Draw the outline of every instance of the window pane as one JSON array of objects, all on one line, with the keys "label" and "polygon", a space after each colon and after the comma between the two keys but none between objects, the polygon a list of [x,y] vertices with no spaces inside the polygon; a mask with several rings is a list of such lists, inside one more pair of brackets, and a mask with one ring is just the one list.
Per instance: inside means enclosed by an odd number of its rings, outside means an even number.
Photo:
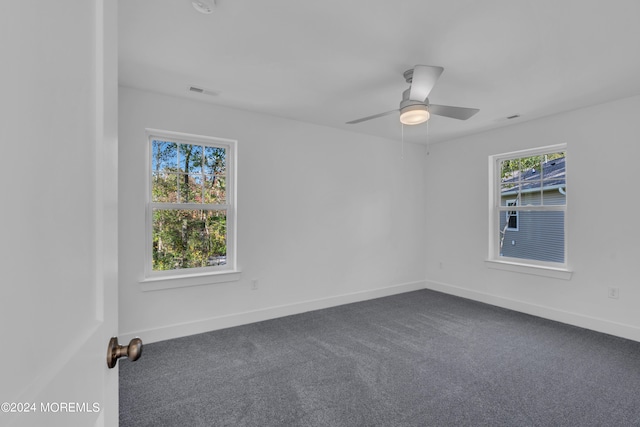
[{"label": "window pane", "polygon": [[500,213],[500,222],[499,239],[500,245],[500,256],[519,258],[560,263],[564,263],[564,211],[520,211],[518,217],[518,231],[508,230],[506,214]]},{"label": "window pane", "polygon": [[544,203],[546,205],[566,205],[566,160],[564,152],[559,152],[557,153],[551,153],[544,156],[545,160],[543,164],[543,173]]},{"label": "window pane", "polygon": [[501,182],[510,182],[540,180],[541,164],[542,159],[541,156],[530,156],[526,157],[503,160],[501,163]]},{"label": "window pane", "polygon": [[547,180],[557,178],[564,180],[565,176],[565,152],[558,152],[556,153],[549,153],[542,156],[544,160],[543,165],[543,179]]},{"label": "window pane", "polygon": [[177,202],[177,174],[173,173],[154,172],[152,178],[152,202],[169,202],[173,203]]},{"label": "window pane", "polygon": [[176,143],[157,140],[152,140],[152,171],[156,172],[165,171],[176,171],[177,165],[177,145]]},{"label": "window pane", "polygon": [[521,196],[521,201],[520,206],[526,206],[541,205],[543,201],[539,183],[533,188],[529,188],[523,189]]},{"label": "window pane", "polygon": [[540,156],[532,156],[519,159],[521,170],[520,168],[520,172],[519,179],[525,183],[525,186],[538,186],[541,179],[541,160]]},{"label": "window pane", "polygon": [[179,174],[179,181],[180,203],[202,203],[202,196],[203,192],[202,181],[202,176],[199,174]]},{"label": "window pane", "polygon": [[501,171],[500,177],[502,182],[516,182],[519,175],[520,166],[519,159],[510,159],[508,160],[503,160],[500,167]]},{"label": "window pane", "polygon": [[195,145],[187,144],[180,144],[179,149],[179,167],[181,172],[196,173],[201,172],[202,158],[202,151],[203,147]]},{"label": "window pane", "polygon": [[566,186],[562,185],[562,186],[555,185],[544,192],[544,205],[566,205]]},{"label": "window pane", "polygon": [[226,176],[221,176],[205,175],[204,198],[205,196],[204,203],[221,204],[226,204]]},{"label": "window pane", "polygon": [[226,149],[219,147],[204,147],[205,158],[204,159],[204,173],[210,175],[226,175]]},{"label": "window pane", "polygon": [[501,196],[500,205],[505,206],[514,205],[511,203],[519,198],[519,185],[509,184],[503,184],[501,187]]},{"label": "window pane", "polygon": [[153,271],[204,267],[218,265],[226,265],[226,210],[175,210],[153,209],[153,218],[152,235],[153,239],[152,258],[152,267]]}]

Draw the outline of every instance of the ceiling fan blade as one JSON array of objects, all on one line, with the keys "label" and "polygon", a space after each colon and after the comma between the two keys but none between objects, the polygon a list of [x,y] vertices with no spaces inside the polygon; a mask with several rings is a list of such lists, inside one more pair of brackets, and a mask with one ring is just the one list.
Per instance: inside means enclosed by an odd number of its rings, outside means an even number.
[{"label": "ceiling fan blade", "polygon": [[466,120],[476,114],[480,109],[449,106],[429,104],[428,109],[430,113],[451,118],[462,120]]},{"label": "ceiling fan blade", "polygon": [[348,124],[354,124],[373,119],[381,117],[392,114],[392,113],[396,113],[400,110],[396,109],[393,110],[366,117],[347,122],[345,123]]},{"label": "ceiling fan blade", "polygon": [[410,92],[409,97],[410,100],[423,102],[428,96],[444,69],[443,67],[421,65],[417,65],[414,67]]}]

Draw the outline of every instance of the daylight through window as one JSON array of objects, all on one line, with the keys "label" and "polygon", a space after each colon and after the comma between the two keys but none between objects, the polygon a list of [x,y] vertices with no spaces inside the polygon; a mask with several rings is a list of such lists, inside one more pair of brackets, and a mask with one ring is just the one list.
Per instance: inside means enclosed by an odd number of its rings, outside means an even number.
[{"label": "daylight through window", "polygon": [[235,216],[232,167],[235,148],[234,141],[157,131],[149,133],[150,175],[148,214],[148,274],[186,269],[190,272],[224,270],[233,265],[234,220]]},{"label": "daylight through window", "polygon": [[515,260],[535,265],[566,265],[565,215],[567,206],[566,165],[566,150],[564,145],[556,146],[501,155],[492,156],[494,186],[493,190],[491,241],[493,246],[491,258],[495,260]]}]

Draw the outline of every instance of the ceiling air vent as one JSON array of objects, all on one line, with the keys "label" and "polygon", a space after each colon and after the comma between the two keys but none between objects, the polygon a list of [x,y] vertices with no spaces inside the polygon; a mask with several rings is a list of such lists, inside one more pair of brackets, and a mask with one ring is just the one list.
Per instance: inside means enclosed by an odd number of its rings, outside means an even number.
[{"label": "ceiling air vent", "polygon": [[206,95],[215,96],[219,95],[219,92],[213,90],[200,87],[196,86],[189,86],[189,91],[192,92]]}]

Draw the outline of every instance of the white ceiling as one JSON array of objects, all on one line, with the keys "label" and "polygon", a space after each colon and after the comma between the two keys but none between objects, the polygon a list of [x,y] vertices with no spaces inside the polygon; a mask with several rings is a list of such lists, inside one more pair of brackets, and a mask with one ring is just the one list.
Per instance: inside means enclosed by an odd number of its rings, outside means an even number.
[{"label": "white ceiling", "polygon": [[[407,84],[401,75],[416,64],[443,66],[445,70],[428,98],[432,103],[477,108],[481,111],[466,122],[433,115],[428,127],[430,144],[453,138],[640,93],[640,0],[218,0],[213,15],[198,14],[189,0],[119,0],[119,84],[282,117],[399,140],[402,131],[396,114],[350,126],[344,122],[397,108]],[[405,141],[425,143],[427,136],[427,124],[405,127]],[[220,92],[216,97],[188,92],[190,84]],[[507,120],[506,116],[521,114],[519,119]]]}]

